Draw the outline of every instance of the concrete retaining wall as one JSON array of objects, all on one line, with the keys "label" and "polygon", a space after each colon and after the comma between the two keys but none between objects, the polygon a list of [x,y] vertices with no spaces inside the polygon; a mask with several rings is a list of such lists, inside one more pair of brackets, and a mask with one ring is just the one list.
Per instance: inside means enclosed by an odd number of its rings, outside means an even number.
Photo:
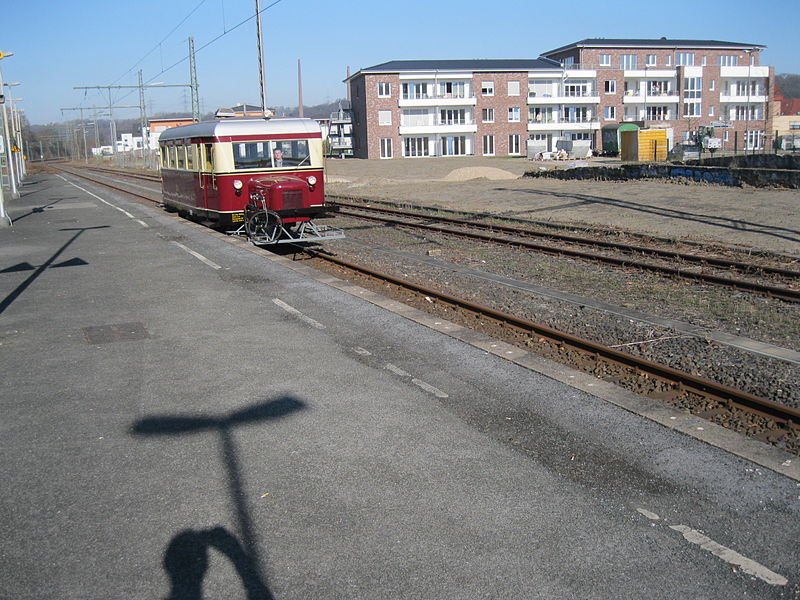
[{"label": "concrete retaining wall", "polygon": [[627,164],[613,167],[583,167],[526,173],[525,176],[554,178],[564,180],[590,180],[623,181],[641,179],[678,179],[730,186],[776,187],[800,189],[800,170],[765,168],[738,168],[683,164]]}]

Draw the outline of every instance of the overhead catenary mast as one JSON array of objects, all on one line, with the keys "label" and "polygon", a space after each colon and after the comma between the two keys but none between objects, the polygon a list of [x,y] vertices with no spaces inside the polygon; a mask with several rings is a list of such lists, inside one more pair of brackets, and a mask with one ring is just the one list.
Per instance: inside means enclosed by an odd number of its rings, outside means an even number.
[{"label": "overhead catenary mast", "polygon": [[268,118],[266,102],[266,90],[264,66],[262,33],[261,16],[260,0],[256,0],[256,20],[258,47],[259,69],[259,74],[261,101],[262,114],[264,118]]}]

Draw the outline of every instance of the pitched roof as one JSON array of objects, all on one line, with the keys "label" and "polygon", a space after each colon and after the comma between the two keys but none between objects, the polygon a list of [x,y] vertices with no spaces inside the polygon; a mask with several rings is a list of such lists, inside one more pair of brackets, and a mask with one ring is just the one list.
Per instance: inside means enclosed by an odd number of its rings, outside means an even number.
[{"label": "pitched roof", "polygon": [[504,71],[526,71],[544,69],[560,69],[559,63],[550,59],[540,57],[536,59],[474,59],[452,60],[401,60],[391,61],[370,67],[363,68],[347,79],[352,79],[361,74],[382,73],[393,73],[419,71],[471,71],[475,72]]},{"label": "pitched roof", "polygon": [[543,57],[559,52],[570,49],[588,47],[607,48],[619,47],[626,48],[677,48],[732,49],[736,48],[743,49],[755,48],[762,49],[767,46],[757,44],[709,40],[695,40],[673,39],[664,37],[657,39],[628,39],[606,38],[589,38],[576,42],[542,53]]}]

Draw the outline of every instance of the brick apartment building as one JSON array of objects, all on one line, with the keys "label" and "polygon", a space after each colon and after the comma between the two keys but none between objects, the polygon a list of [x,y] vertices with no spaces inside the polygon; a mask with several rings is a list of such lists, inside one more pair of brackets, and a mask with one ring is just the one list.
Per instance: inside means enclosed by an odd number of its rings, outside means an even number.
[{"label": "brick apartment building", "polygon": [[348,78],[353,111],[354,157],[381,158],[468,155],[525,155],[528,141],[546,151],[554,151],[559,140],[586,140],[597,151],[602,150],[601,132],[629,122],[643,128],[665,128],[671,132],[670,145],[688,139],[702,126],[712,126],[724,149],[760,149],[767,146],[771,127],[769,101],[774,82],[774,69],[758,64],[762,45],[696,40],[588,39],[546,52],[536,60],[440,60],[394,61],[363,69]]}]

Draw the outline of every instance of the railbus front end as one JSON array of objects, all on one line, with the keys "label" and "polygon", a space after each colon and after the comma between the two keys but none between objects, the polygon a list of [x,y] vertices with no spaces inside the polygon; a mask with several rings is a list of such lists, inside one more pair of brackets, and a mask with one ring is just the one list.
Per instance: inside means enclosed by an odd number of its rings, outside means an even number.
[{"label": "railbus front end", "polygon": [[319,125],[311,119],[274,119],[226,119],[177,127],[163,132],[159,141],[162,155],[162,183],[165,206],[188,216],[204,220],[223,230],[246,234],[254,244],[271,244],[304,241],[318,241],[343,237],[341,230],[318,224],[314,220],[328,216],[333,209],[325,203],[322,136]]}]

